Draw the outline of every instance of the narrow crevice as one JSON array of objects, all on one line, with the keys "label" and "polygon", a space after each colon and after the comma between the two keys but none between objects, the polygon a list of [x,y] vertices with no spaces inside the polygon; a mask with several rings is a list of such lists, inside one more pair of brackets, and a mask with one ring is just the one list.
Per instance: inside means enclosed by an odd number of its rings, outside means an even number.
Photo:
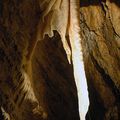
[{"label": "narrow crevice", "polygon": [[117,104],[120,100],[120,92],[119,87],[118,89],[109,75],[105,73],[104,69],[99,65],[97,61],[93,56],[91,53],[91,58],[96,68],[103,78],[107,84],[107,86],[108,84],[110,88],[115,96],[117,101],[116,102]]}]

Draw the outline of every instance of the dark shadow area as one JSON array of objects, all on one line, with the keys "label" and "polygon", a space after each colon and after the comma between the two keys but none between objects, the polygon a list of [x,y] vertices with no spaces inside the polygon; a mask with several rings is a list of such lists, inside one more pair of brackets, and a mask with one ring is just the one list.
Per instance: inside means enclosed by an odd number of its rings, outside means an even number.
[{"label": "dark shadow area", "polygon": [[97,68],[97,72],[98,70],[99,72],[103,78],[107,85],[109,85],[109,86],[112,90],[113,93],[117,99],[116,98],[116,102],[118,102],[119,104],[120,98],[120,91],[115,85],[112,79],[109,75],[105,73],[105,71],[98,63],[92,55],[91,54],[92,61],[93,61],[96,68]]},{"label": "dark shadow area", "polygon": [[4,116],[3,118],[1,107],[0,109],[0,120],[4,120]]},{"label": "dark shadow area", "polygon": [[[80,0],[80,7],[94,6],[98,6],[101,5],[101,2],[106,2],[106,0]],[[116,5],[120,7],[120,0],[110,0],[111,3],[115,3]]]},{"label": "dark shadow area", "polygon": [[100,97],[98,93],[95,89],[93,85],[93,83],[89,83],[89,81],[93,81],[92,80],[88,80],[89,95],[90,104],[88,112],[86,116],[86,120],[104,120],[105,114],[105,107],[103,106],[103,102],[100,98]]},{"label": "dark shadow area", "polygon": [[[34,60],[33,62],[34,70],[38,67],[34,66],[36,64],[35,61],[37,61],[38,66],[39,76],[41,76],[44,82],[45,90],[44,99],[44,104],[46,104],[48,113],[48,119],[51,120],[79,120],[78,103],[77,92],[74,78],[73,71],[73,67],[68,62],[67,57],[62,44],[61,39],[59,35],[55,30],[54,33],[54,37],[50,38],[46,35],[45,39],[44,40],[39,42],[36,48],[35,53]],[[40,87],[36,85],[35,88],[36,88]],[[35,81],[36,79],[34,79],[34,83]],[[40,81],[40,80],[36,80],[38,81]],[[38,95],[37,95],[38,97],[40,96]],[[39,56],[38,54],[39,52]]]},{"label": "dark shadow area", "polygon": [[[120,110],[120,89],[116,87],[115,83],[113,82],[114,80],[112,80],[112,78],[109,75],[105,73],[105,70],[98,63],[93,56],[91,55],[91,58],[95,66],[95,67],[97,70],[101,75],[106,83],[111,88],[111,90],[114,95],[116,99],[116,103],[115,104],[117,105],[118,108],[118,112]],[[120,118],[120,114],[119,114],[119,118]],[[120,112],[119,112],[120,113]]]}]

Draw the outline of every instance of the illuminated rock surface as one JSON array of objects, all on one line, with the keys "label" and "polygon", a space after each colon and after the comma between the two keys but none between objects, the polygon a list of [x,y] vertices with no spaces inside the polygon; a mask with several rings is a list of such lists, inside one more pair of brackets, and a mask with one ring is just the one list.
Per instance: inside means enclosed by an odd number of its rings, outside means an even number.
[{"label": "illuminated rock surface", "polygon": [[120,2],[116,0],[108,0],[100,2],[97,0],[90,0],[92,1],[86,0],[81,0],[80,17],[81,27],[81,31],[83,39],[83,44],[84,52],[83,50],[84,56],[85,67],[86,71],[89,88],[90,101],[91,103],[89,111],[88,117],[91,117],[91,120],[119,120],[120,118]]},{"label": "illuminated rock surface", "polygon": [[[0,114],[0,120],[4,120],[7,115],[10,120],[79,120],[78,102],[77,91],[75,83],[73,69],[73,65],[69,63],[67,59],[65,46],[62,41],[58,32],[54,31],[53,36],[55,37],[49,38],[46,34],[45,39],[36,43],[36,41],[40,36],[38,35],[39,29],[39,20],[41,19],[40,2],[39,0],[24,0],[19,1],[15,0],[1,0],[0,3],[0,103],[1,107]],[[90,101],[90,106],[89,111],[87,115],[87,120],[119,120],[120,118],[120,72],[120,50],[120,3],[115,1],[109,0],[101,2],[96,2],[99,0],[81,0],[80,15],[80,24],[83,50],[86,74],[88,82],[89,93]],[[58,5],[61,0],[58,0],[57,6]]]}]

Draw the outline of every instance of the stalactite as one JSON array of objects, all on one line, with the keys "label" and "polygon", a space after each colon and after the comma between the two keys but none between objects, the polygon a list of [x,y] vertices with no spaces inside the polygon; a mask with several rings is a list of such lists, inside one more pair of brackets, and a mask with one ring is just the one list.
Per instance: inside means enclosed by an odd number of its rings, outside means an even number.
[{"label": "stalactite", "polygon": [[[40,20],[38,36],[38,39],[43,39],[45,34],[48,34],[50,37],[53,36],[53,30],[56,30],[60,34],[64,49],[65,49],[69,63],[71,63],[71,57],[74,71],[74,76],[77,88],[78,93],[79,107],[79,111],[81,120],[85,120],[85,117],[88,109],[89,103],[88,93],[87,88],[87,83],[85,74],[83,58],[82,51],[81,40],[80,36],[79,17],[79,0],[65,0],[61,1],[61,0],[58,1],[52,0],[48,2],[44,0],[45,1],[41,0],[43,1],[40,1],[40,5],[42,12],[42,19]],[[70,44],[70,46],[69,46],[66,36],[68,36]],[[47,6],[45,5],[48,4]],[[58,7],[55,7],[56,6]]]}]

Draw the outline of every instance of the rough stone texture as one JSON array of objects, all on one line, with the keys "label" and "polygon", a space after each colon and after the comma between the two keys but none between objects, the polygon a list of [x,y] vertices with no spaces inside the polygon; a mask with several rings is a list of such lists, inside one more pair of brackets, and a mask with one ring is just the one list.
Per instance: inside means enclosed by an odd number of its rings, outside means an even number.
[{"label": "rough stone texture", "polygon": [[[39,120],[43,119],[52,120],[79,120],[78,113],[77,96],[76,89],[73,76],[73,71],[72,66],[68,64],[67,58],[61,42],[60,37],[56,31],[53,38],[45,37],[45,40],[39,41],[34,51],[34,54],[32,60],[30,60],[31,51],[33,50],[34,46],[34,42],[36,39],[37,29],[38,22],[40,17],[39,2],[38,0],[0,0],[0,104],[4,109],[4,111],[10,115],[11,120]],[[89,111],[87,115],[87,120],[120,120],[120,51],[120,2],[117,0],[81,0],[80,15],[80,20],[82,39],[84,58],[85,66],[89,89],[90,103],[90,107]],[[0,120],[4,120],[3,110],[1,107],[0,114]],[[31,72],[31,67],[33,68]]]},{"label": "rough stone texture", "polygon": [[69,65],[67,59],[65,52],[62,45],[61,39],[57,32],[54,32],[54,37],[50,39],[47,35],[44,40],[37,43],[32,59],[31,60],[31,55],[34,48],[37,34],[37,27],[41,12],[39,8],[39,1],[35,0],[0,0],[0,104],[1,108],[0,113],[0,120],[6,119],[6,116],[10,117],[10,120],[40,120],[44,119],[51,120],[79,120],[78,109],[78,104],[76,87],[74,82],[72,65]]},{"label": "rough stone texture", "polygon": [[67,57],[63,48],[62,43],[60,39],[60,37],[57,32],[53,33],[55,34],[53,38],[51,39],[47,36],[46,36],[45,40],[39,42],[36,47],[35,52],[33,59],[33,72],[34,70],[33,76],[34,84],[36,89],[36,95],[40,101],[40,103],[46,104],[45,105],[45,107],[48,112],[48,118],[51,120],[77,120],[79,119],[78,110],[76,89],[73,76],[72,66],[68,64]]},{"label": "rough stone texture", "polygon": [[83,48],[84,58],[86,73],[88,81],[89,88],[90,102],[91,102],[89,111],[87,116],[89,120],[119,120],[120,118],[120,2],[116,0],[112,1],[112,0],[101,1],[101,2],[97,0],[81,0],[80,14],[81,16],[80,18],[81,32],[83,40],[82,45],[83,43]]}]

